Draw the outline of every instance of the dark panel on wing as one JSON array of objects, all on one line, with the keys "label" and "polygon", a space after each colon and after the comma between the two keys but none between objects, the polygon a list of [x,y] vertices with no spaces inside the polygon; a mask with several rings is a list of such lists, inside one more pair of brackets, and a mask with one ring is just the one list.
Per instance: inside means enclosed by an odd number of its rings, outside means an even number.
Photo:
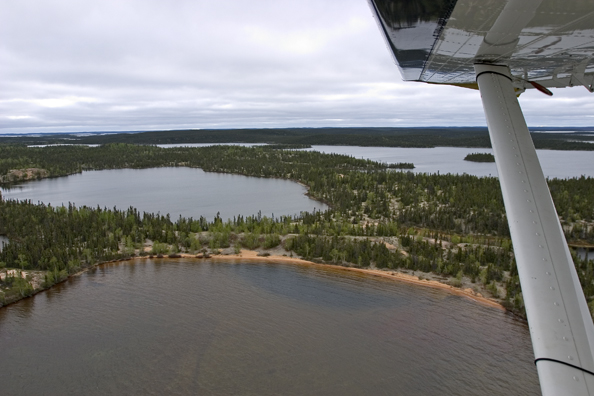
[{"label": "dark panel on wing", "polygon": [[421,0],[369,0],[375,13],[404,79],[435,83],[475,87],[474,63],[508,65],[514,77],[514,86],[519,89],[534,88],[528,81],[536,81],[544,87],[560,87],[582,85],[592,91],[594,80],[594,1],[590,0]]},{"label": "dark panel on wing", "polygon": [[388,45],[405,80],[419,80],[432,50],[457,0],[370,0],[371,5],[375,12],[380,26],[387,40]]}]

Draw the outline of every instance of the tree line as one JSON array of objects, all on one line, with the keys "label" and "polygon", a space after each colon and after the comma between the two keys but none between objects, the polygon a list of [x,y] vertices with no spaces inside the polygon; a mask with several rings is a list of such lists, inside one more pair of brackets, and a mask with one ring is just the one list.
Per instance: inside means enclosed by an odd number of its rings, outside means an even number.
[{"label": "tree line", "polygon": [[[268,249],[282,244],[287,250],[306,258],[340,265],[373,266],[380,268],[401,268],[417,271],[432,272],[453,278],[452,283],[464,276],[489,287],[493,295],[501,294],[498,285],[507,286],[501,296],[510,307],[522,310],[522,299],[498,179],[459,175],[419,174],[388,169],[386,164],[344,156],[306,151],[273,149],[264,147],[219,146],[196,148],[165,148],[120,144],[110,144],[101,147],[63,146],[39,148],[0,145],[0,173],[6,186],[12,182],[5,177],[14,169],[38,169],[43,177],[55,177],[88,170],[172,166],[200,167],[206,171],[233,173],[261,177],[274,177],[294,180],[309,186],[309,195],[330,205],[331,209],[324,212],[303,213],[295,217],[268,218],[260,216],[236,216],[233,220],[177,218],[140,212],[131,207],[126,210],[69,206],[59,207],[0,199],[0,235],[7,235],[11,241],[0,254],[0,266],[30,270],[46,271],[46,284],[50,285],[87,266],[136,254],[167,254],[182,252],[214,251],[231,246]],[[582,178],[548,180],[551,192],[569,242],[594,243],[594,179]],[[574,258],[588,301],[594,296],[592,263]],[[3,281],[4,286],[17,285],[12,289],[26,294],[21,281],[12,276]],[[144,245],[147,240],[152,242],[152,252],[144,252]],[[392,240],[397,249],[387,248],[387,240]]]},{"label": "tree line", "polygon": [[[349,128],[291,128],[192,130],[157,131],[134,133],[93,134],[84,136],[72,134],[50,134],[0,137],[0,143],[23,144],[31,145],[38,144],[101,144],[118,143],[139,144],[220,143],[251,143],[313,145],[334,145],[396,147],[470,147],[491,148],[490,138],[486,127],[450,127],[402,128],[379,127],[373,128],[359,127]],[[531,134],[537,149],[572,150],[594,150],[594,145],[590,144],[594,139],[593,128],[572,128],[572,133],[556,128],[531,128]]]},{"label": "tree line", "polygon": [[[296,150],[273,150],[260,147],[218,146],[195,148],[182,147],[165,149],[153,146],[142,146],[122,144],[110,144],[98,147],[66,146],[35,148],[20,146],[0,146],[0,176],[5,185],[10,183],[10,170],[28,168],[43,170],[50,178],[90,170],[176,166],[197,167],[209,172],[235,173],[249,176],[283,178],[297,181],[308,186],[310,196],[331,205],[335,212],[355,223],[368,220],[396,221],[402,224],[464,234],[474,233],[510,236],[499,184],[497,178],[465,175],[443,175],[393,171],[387,168],[387,164],[340,155]],[[570,179],[551,179],[549,185],[552,196],[570,242],[582,241],[594,243],[594,183],[592,178],[581,177]]]}]

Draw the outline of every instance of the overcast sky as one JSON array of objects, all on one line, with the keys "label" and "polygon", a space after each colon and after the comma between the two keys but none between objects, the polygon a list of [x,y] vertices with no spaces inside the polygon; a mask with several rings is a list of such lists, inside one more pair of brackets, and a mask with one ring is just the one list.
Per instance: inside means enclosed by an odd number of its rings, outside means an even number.
[{"label": "overcast sky", "polygon": [[[1,0],[0,5],[0,133],[111,131],[206,128],[385,126],[461,126],[486,125],[478,91],[452,87],[403,82],[386,47],[365,0],[230,0],[224,1],[202,0]],[[553,99],[532,90],[519,98],[530,126],[589,126],[594,124],[594,96],[581,87],[555,90]]]}]

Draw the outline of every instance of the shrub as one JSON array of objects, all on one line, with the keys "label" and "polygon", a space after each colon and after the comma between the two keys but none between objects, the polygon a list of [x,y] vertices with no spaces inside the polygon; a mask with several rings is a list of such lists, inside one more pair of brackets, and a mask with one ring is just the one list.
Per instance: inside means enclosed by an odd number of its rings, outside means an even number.
[{"label": "shrub", "polygon": [[243,237],[242,242],[241,242],[244,247],[252,250],[260,246],[259,235],[254,233],[245,233]]},{"label": "shrub", "polygon": [[269,249],[278,246],[280,243],[280,238],[278,234],[270,234],[265,236],[264,247],[265,249]]}]

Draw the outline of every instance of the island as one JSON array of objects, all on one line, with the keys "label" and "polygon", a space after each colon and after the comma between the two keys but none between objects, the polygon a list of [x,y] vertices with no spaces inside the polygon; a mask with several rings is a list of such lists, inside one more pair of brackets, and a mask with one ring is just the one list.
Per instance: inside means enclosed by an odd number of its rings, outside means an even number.
[{"label": "island", "polygon": [[495,162],[495,157],[490,153],[472,153],[467,155],[464,159],[465,161],[478,162]]}]

